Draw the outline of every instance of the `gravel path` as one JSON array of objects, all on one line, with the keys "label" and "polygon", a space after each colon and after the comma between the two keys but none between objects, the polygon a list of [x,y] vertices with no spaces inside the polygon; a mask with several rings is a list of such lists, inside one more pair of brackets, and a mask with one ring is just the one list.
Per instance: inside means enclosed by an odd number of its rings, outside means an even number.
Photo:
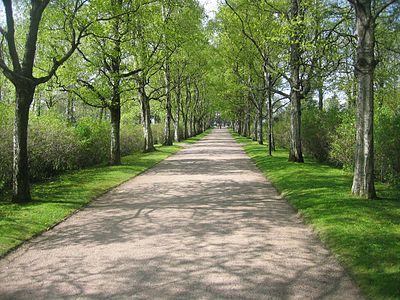
[{"label": "gravel path", "polygon": [[106,194],[84,209],[50,231],[35,239],[0,261],[0,299],[361,299],[360,292],[329,252],[323,248],[310,229],[304,225],[287,203],[283,201],[225,129],[216,130],[198,143],[191,145],[139,176]]}]

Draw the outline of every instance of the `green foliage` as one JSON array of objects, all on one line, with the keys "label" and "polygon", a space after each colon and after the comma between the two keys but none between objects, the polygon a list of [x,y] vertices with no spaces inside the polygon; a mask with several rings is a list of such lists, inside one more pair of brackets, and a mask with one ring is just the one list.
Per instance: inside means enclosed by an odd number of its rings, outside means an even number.
[{"label": "green foliage", "polygon": [[[29,125],[29,136],[28,143],[30,176],[33,181],[41,180],[55,175],[67,170],[72,170],[104,163],[108,162],[110,147],[110,125],[108,121],[101,121],[88,117],[81,118],[73,126],[69,123],[59,114],[53,111],[46,111],[40,116],[33,116]],[[11,184],[12,177],[12,143],[13,121],[14,113],[11,105],[0,104],[0,150],[2,154],[0,157],[0,189]],[[121,150],[123,155],[127,155],[143,149],[143,128],[139,125],[124,125],[121,130]]]},{"label": "green foliage", "polygon": [[14,110],[8,105],[0,103],[0,154],[0,190],[6,185],[10,185],[11,183],[12,175],[11,171],[12,167],[12,143],[13,139],[12,136],[13,128],[12,123],[13,125]]},{"label": "green foliage", "polygon": [[277,148],[285,148],[285,149],[289,148],[290,144],[290,113],[287,111],[281,114],[280,114],[279,118],[276,119],[273,125],[274,137],[275,144]]},{"label": "green foliage", "polygon": [[52,176],[62,171],[76,168],[80,165],[77,160],[80,154],[80,148],[76,141],[76,136],[73,128],[68,125],[58,114],[48,112],[40,117],[31,118],[29,129],[29,146],[28,150],[29,156],[29,168],[31,179],[36,180]]},{"label": "green foliage", "polygon": [[330,159],[336,164],[343,167],[344,169],[349,171],[353,170],[354,166],[354,156],[355,146],[356,126],[355,115],[353,111],[348,111],[343,114],[342,119],[342,123],[338,126],[336,130],[332,135],[332,142],[331,146]]},{"label": "green foliage", "polygon": [[310,107],[302,111],[302,144],[305,152],[311,155],[320,162],[327,162],[328,160],[331,148],[331,140],[332,134],[337,126],[340,124],[340,112],[336,107],[323,112],[315,107]]},{"label": "green foliage", "polygon": [[143,128],[141,125],[125,124],[121,127],[120,139],[121,153],[121,155],[128,155],[134,152],[140,151],[143,150],[144,139],[143,136]]},{"label": "green foliage", "polygon": [[294,164],[287,161],[287,151],[276,151],[272,157],[266,156],[266,147],[235,135],[236,139],[244,145],[246,151],[259,168],[304,218],[306,222],[311,224],[322,240],[328,246],[351,273],[366,294],[372,299],[400,299],[400,293],[399,285],[400,279],[400,233],[398,225],[400,221],[400,191],[378,183],[377,188],[378,193],[382,198],[377,201],[371,201],[351,196],[349,192],[352,180],[350,173],[341,170],[317,163],[308,158],[305,164]]},{"label": "green foliage", "polygon": [[400,110],[394,111],[386,107],[382,107],[376,111],[375,120],[375,162],[376,176],[382,181],[387,181],[399,185],[400,183]]},{"label": "green foliage", "polygon": [[153,124],[152,127],[153,136],[154,144],[162,144],[164,141],[164,136],[163,131],[164,133],[164,128],[163,124],[159,123],[160,124]]},{"label": "green foliage", "polygon": [[78,166],[91,166],[103,162],[107,161],[109,156],[110,142],[110,126],[108,122],[101,122],[97,120],[90,118],[82,118],[76,125],[75,129],[77,140],[79,144],[80,148],[78,162]]}]

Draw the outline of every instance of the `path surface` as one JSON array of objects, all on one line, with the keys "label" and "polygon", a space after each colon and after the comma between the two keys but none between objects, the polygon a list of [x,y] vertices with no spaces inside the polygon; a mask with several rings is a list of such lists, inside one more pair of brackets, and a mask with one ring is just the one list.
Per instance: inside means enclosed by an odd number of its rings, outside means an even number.
[{"label": "path surface", "polygon": [[281,199],[225,129],[215,131],[196,144],[187,147],[147,172],[126,183],[95,201],[88,207],[55,228],[30,242],[0,262],[0,299],[6,299],[361,299],[359,291],[328,251],[322,247],[310,230],[299,219],[287,203]]}]

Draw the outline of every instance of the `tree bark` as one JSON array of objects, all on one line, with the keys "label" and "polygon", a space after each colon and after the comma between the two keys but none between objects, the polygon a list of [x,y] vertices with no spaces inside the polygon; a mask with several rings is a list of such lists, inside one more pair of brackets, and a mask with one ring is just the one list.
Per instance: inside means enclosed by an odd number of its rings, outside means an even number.
[{"label": "tree bark", "polygon": [[[243,133],[243,123],[241,119],[239,119],[238,122],[238,131],[239,135],[242,135]],[[241,118],[241,116],[238,117]]]},{"label": "tree bark", "polygon": [[[268,90],[268,135],[269,139],[268,146],[269,156],[272,156],[273,146],[273,136],[272,138],[273,132],[273,120],[272,101],[272,93],[270,87]],[[271,78],[269,78],[269,86],[271,86]]]},{"label": "tree bark", "polygon": [[142,117],[143,130],[144,138],[144,147],[143,152],[150,152],[155,151],[151,126],[151,118],[150,105],[149,100],[145,91],[145,89],[144,85],[140,85],[139,90],[140,101],[141,105]]},{"label": "tree bark", "polygon": [[321,111],[323,111],[323,100],[324,96],[323,87],[321,86],[319,87],[318,88],[318,109]]},{"label": "tree bark", "polygon": [[121,110],[120,105],[111,106],[108,108],[110,109],[111,121],[111,137],[110,158],[110,165],[120,165],[121,163],[121,159],[120,138],[120,128]]},{"label": "tree bark", "polygon": [[301,115],[300,96],[298,92],[292,89],[291,94],[291,141],[290,146],[289,161],[302,163],[304,160],[302,153],[301,136]]},{"label": "tree bark", "polygon": [[34,85],[25,84],[27,85],[15,85],[16,91],[16,100],[15,115],[13,141],[13,201],[20,203],[25,203],[32,200],[30,192],[28,161],[28,151],[27,146],[28,132],[29,110],[30,104],[32,103],[35,89]]},{"label": "tree bark", "polygon": [[164,140],[163,145],[168,146],[173,145],[173,138],[171,130],[172,113],[171,100],[170,79],[170,74],[168,58],[165,63],[165,70],[164,74],[166,99],[165,117],[164,132]]},{"label": "tree bark", "polygon": [[263,102],[261,99],[258,106],[258,142],[261,146],[263,143]]},{"label": "tree bark", "polygon": [[193,137],[194,135],[194,126],[193,115],[191,112],[189,119],[189,137]]},{"label": "tree bark", "polygon": [[186,114],[182,114],[184,126],[184,139],[187,139],[189,137],[188,126],[188,118]]},{"label": "tree bark", "polygon": [[253,133],[253,141],[257,141],[258,139],[258,110],[256,107],[256,112],[253,123],[254,128],[252,129],[254,130]]},{"label": "tree bark", "polygon": [[181,111],[184,124],[184,139],[190,138],[189,137],[189,105],[191,101],[190,81],[190,78],[187,78],[185,83],[186,95],[184,103],[182,101],[182,107]]},{"label": "tree bark", "polygon": [[374,48],[375,42],[374,31],[375,23],[371,11],[371,0],[359,0],[354,2],[354,6],[356,13],[356,19],[358,40],[356,56],[356,61],[357,95],[356,105],[357,109],[356,130],[356,141],[355,164],[352,191],[354,195],[365,197],[370,199],[376,198],[376,194],[374,182],[374,145],[373,128],[374,106],[374,71],[376,64],[374,56]]},{"label": "tree bark", "polygon": [[249,137],[250,135],[250,116],[249,107],[246,107],[245,115],[244,126],[243,134],[245,137]]},{"label": "tree bark", "polygon": [[69,123],[75,123],[74,108],[75,107],[74,100],[71,96],[72,95],[68,95],[66,111],[67,119]]},{"label": "tree bark", "polygon": [[[120,93],[121,77],[121,41],[120,26],[121,20],[117,17],[113,22],[113,50],[111,58],[112,98],[109,107],[111,118],[111,134],[110,157],[110,165],[121,165],[120,133],[121,107],[121,97]],[[118,9],[122,9],[122,0],[111,0],[112,5],[118,7]]]},{"label": "tree bark", "polygon": [[[301,97],[300,70],[300,37],[295,31],[291,39],[290,52],[290,67],[291,71],[290,86],[291,114],[291,139],[289,155],[289,161],[301,163],[304,162],[302,151],[301,138]],[[299,17],[299,0],[291,0],[291,17],[292,21],[297,21]]]},{"label": "tree bark", "polygon": [[175,88],[176,100],[176,108],[174,124],[174,140],[177,142],[181,141],[180,140],[179,130],[180,122],[180,116],[181,96],[181,85],[180,78],[178,78],[177,83]]},{"label": "tree bark", "polygon": [[272,156],[272,104],[272,91],[271,93],[272,85],[272,78],[268,71],[268,60],[266,60],[263,65],[264,78],[265,84],[265,88],[267,104],[268,120],[268,150],[269,156]]}]

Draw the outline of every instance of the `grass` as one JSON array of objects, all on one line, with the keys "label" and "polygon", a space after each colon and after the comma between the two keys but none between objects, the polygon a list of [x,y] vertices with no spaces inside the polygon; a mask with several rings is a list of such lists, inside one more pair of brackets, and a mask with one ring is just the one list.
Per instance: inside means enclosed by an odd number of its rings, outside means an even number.
[{"label": "grass", "polygon": [[352,178],[350,174],[342,170],[318,163],[308,158],[304,164],[297,164],[288,162],[288,152],[281,150],[274,152],[272,157],[267,156],[266,146],[260,145],[246,138],[233,134],[237,141],[243,144],[245,150],[258,167],[292,205],[314,229],[321,239],[339,259],[360,286],[366,296],[371,299],[400,299],[400,191],[383,184],[377,184],[377,191],[380,199],[373,201],[354,197],[350,193]]},{"label": "grass", "polygon": [[143,172],[179,150],[184,143],[194,143],[206,135],[209,131],[172,146],[164,147],[157,146],[157,151],[150,153],[136,153],[122,158],[122,166],[99,166],[66,173],[52,179],[32,185],[32,196],[35,201],[25,204],[16,204],[11,202],[9,195],[0,195],[0,258],[26,241],[54,226],[83,206],[87,205],[90,201],[123,182]]}]

